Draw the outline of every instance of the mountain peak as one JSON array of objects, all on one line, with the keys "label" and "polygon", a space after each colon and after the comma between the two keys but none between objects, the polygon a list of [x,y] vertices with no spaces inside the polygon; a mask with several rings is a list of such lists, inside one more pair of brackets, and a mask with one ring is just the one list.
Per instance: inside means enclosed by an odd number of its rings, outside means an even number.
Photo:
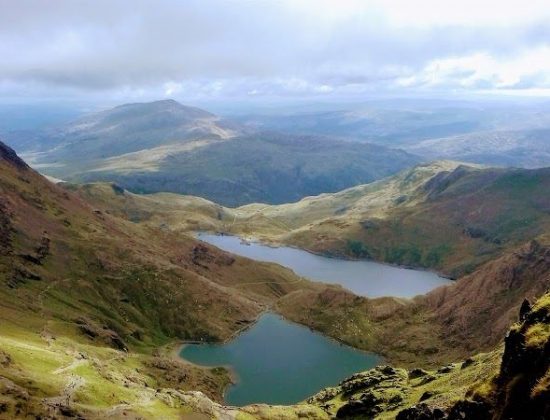
[{"label": "mountain peak", "polygon": [[131,109],[134,110],[150,111],[154,112],[163,111],[173,111],[182,112],[189,115],[191,117],[197,118],[214,117],[214,114],[199,108],[185,105],[173,99],[164,99],[148,102],[143,102],[123,104],[112,109],[112,111],[127,110]]}]

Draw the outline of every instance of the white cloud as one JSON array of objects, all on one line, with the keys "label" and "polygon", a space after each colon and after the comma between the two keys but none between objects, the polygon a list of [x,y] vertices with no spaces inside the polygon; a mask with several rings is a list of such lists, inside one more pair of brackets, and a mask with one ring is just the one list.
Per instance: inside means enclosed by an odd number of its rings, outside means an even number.
[{"label": "white cloud", "polygon": [[83,1],[0,0],[0,56],[9,58],[0,61],[0,95],[73,95],[154,96],[216,97],[278,95],[344,95],[401,90],[406,92],[454,89],[492,91],[545,89],[549,87],[550,9],[547,0],[464,0],[460,1],[428,0],[185,0],[163,0],[155,2],[143,0]]}]

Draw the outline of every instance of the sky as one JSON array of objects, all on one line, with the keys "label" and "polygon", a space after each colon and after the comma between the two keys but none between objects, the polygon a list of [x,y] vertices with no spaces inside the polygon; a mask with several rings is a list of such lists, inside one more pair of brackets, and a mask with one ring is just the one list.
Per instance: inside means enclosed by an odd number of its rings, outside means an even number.
[{"label": "sky", "polygon": [[86,98],[90,100],[133,101],[169,98],[184,99],[188,102],[210,99],[229,100],[284,98],[307,98],[329,100],[385,96],[466,97],[480,95],[506,95],[550,97],[550,3],[546,0],[238,0],[54,0],[0,0],[0,101]]}]

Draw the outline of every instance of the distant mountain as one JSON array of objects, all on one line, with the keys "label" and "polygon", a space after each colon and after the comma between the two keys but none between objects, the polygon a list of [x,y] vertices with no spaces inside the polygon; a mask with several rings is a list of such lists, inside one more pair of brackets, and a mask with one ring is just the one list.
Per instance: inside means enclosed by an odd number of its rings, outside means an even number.
[{"label": "distant mountain", "polygon": [[256,132],[199,109],[184,106],[174,101],[169,100],[150,103],[125,105],[84,117],[72,123],[38,133],[31,141],[14,138],[8,138],[32,166],[44,173],[64,180],[77,182],[113,181],[130,190],[141,193],[165,191],[197,195],[231,206],[254,202],[280,203],[298,200],[305,196],[334,191],[382,178],[419,162],[420,158],[402,151],[374,145],[343,141],[325,137]]},{"label": "distant mountain", "polygon": [[513,166],[531,168],[550,166],[550,128],[545,129],[517,130],[504,130],[484,131],[448,137],[425,140],[406,149],[412,153],[418,154],[429,159],[448,159],[502,166]]},{"label": "distant mountain", "polygon": [[352,139],[358,141],[366,141],[384,145],[401,146],[414,143],[420,140],[472,132],[487,126],[486,116],[482,118],[478,110],[466,108],[419,108],[410,107],[400,108],[396,105],[390,108],[373,105],[371,106],[359,106],[355,109],[351,109],[317,112],[298,112],[291,114],[244,115],[237,118],[240,123],[252,128],[274,130],[287,133],[302,134],[328,135]]},{"label": "distant mountain", "polygon": [[139,103],[122,105],[111,109],[87,115],[69,123],[45,130],[37,134],[32,142],[25,140],[27,133],[21,133],[21,138],[8,138],[14,146],[25,152],[47,152],[50,159],[62,160],[75,159],[86,161],[110,157],[172,143],[185,141],[191,138],[206,137],[225,139],[234,136],[238,130],[237,126],[201,109],[182,105],[173,100],[163,100],[149,103]]},{"label": "distant mountain", "polygon": [[237,120],[247,127],[259,129],[268,129],[295,134],[331,135],[357,141],[365,141],[386,146],[402,148],[427,160],[450,159],[490,165],[524,167],[528,168],[550,166],[550,114],[548,104],[542,103],[526,106],[516,104],[460,103],[441,106],[419,102],[418,104],[370,104],[337,111],[309,112],[303,111],[292,114],[272,113],[239,116]]}]

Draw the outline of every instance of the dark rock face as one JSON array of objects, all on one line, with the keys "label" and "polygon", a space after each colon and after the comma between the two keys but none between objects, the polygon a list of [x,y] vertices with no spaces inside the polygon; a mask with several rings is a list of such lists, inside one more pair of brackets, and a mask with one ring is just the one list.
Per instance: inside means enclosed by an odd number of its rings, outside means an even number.
[{"label": "dark rock face", "polygon": [[20,169],[29,169],[28,165],[20,158],[18,156],[15,151],[5,144],[0,141],[0,159],[4,160]]},{"label": "dark rock face", "polygon": [[429,374],[428,372],[423,369],[419,368],[414,368],[410,370],[408,374],[409,379],[414,379],[416,378],[423,377]]},{"label": "dark rock face", "polygon": [[203,244],[197,244],[192,250],[191,259],[194,264],[203,268],[208,269],[208,266],[211,262],[221,266],[231,266],[236,260],[228,254],[224,253],[219,254],[214,252],[207,246]]},{"label": "dark rock face", "polygon": [[537,419],[550,418],[550,389],[541,390],[538,394],[533,392],[534,388],[550,369],[550,339],[548,335],[543,335],[539,341],[529,341],[528,336],[533,334],[533,330],[541,329],[540,334],[544,334],[544,328],[548,329],[550,324],[550,307],[546,306],[531,308],[526,300],[520,311],[520,317],[523,321],[519,328],[511,330],[505,339],[505,347],[499,376],[496,382],[500,391],[498,395],[496,407],[498,418],[515,419],[528,418]]},{"label": "dark rock face", "polygon": [[20,257],[27,261],[37,265],[42,265],[43,261],[50,253],[50,239],[47,234],[47,232],[44,232],[42,237],[39,243],[36,247],[32,253],[24,253],[20,254]]},{"label": "dark rock face", "polygon": [[532,308],[530,302],[526,299],[524,299],[521,306],[519,316],[520,321],[524,321],[527,315],[531,310]]}]

